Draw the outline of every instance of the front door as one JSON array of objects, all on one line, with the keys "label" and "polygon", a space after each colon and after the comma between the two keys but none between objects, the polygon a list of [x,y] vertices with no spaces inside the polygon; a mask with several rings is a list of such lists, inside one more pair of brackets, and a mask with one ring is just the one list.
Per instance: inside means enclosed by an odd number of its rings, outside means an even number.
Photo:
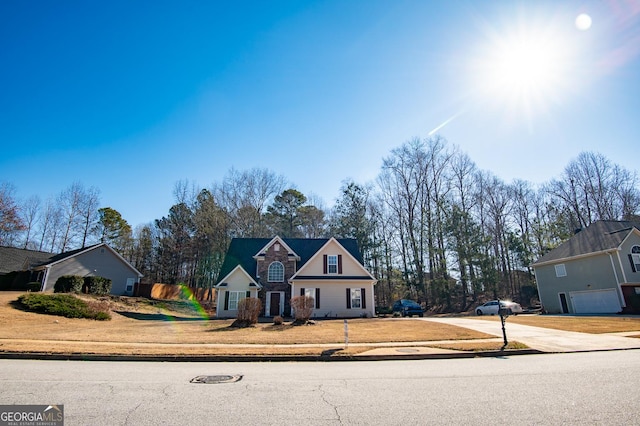
[{"label": "front door", "polygon": [[125,295],[129,296],[133,296],[136,278],[127,278],[127,280],[125,290]]},{"label": "front door", "polygon": [[281,311],[281,293],[279,292],[270,292],[269,300],[270,304],[269,312],[269,316],[273,317],[276,316],[280,315]]},{"label": "front door", "polygon": [[562,313],[565,314],[569,313],[568,305],[566,295],[565,293],[559,293],[559,296],[561,304]]}]

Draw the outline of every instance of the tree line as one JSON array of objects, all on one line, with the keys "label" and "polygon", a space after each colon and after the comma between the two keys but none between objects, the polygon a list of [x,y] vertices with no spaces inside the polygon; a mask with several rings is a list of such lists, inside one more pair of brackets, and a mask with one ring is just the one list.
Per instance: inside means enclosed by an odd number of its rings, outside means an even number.
[{"label": "tree line", "polygon": [[376,295],[378,305],[385,306],[402,297],[418,300],[431,309],[441,311],[463,311],[487,298],[509,298],[527,305],[535,300],[536,290],[531,263],[581,229],[598,220],[639,220],[640,200],[637,174],[612,163],[603,155],[585,151],[570,162],[559,177],[537,186],[522,180],[506,183],[490,172],[479,169],[467,155],[440,136],[408,141],[390,152],[374,182],[361,183],[345,180],[333,207],[327,209],[317,197],[304,195],[283,176],[267,169],[230,170],[221,181],[205,189],[189,181],[178,181],[173,189],[174,204],[165,216],[133,229],[115,209],[100,206],[99,190],[75,183],[47,203],[34,196],[18,203],[13,185],[6,182],[0,184],[0,244],[53,252],[60,252],[101,241],[113,246],[143,274],[146,282],[183,283],[197,287],[210,287],[215,284],[229,241],[235,237],[289,237],[312,238],[336,237],[355,238],[363,254],[365,265],[378,280]]}]

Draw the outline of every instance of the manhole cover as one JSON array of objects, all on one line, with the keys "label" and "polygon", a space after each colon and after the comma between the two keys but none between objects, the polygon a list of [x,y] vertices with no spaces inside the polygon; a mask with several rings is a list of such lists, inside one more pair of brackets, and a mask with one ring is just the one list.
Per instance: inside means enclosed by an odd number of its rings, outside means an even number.
[{"label": "manhole cover", "polygon": [[416,353],[420,351],[418,349],[408,348],[399,348],[401,349],[397,349],[397,352],[408,353]]},{"label": "manhole cover", "polygon": [[240,375],[201,375],[203,376],[198,376],[194,378],[189,382],[193,383],[212,384],[227,383],[231,383],[239,381],[244,376]]}]

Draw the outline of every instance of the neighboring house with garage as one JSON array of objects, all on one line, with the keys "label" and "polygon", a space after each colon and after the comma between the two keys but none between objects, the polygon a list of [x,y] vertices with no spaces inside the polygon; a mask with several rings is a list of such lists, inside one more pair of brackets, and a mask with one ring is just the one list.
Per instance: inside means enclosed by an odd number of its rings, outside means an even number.
[{"label": "neighboring house with garage", "polygon": [[219,282],[216,286],[217,294],[217,317],[236,318],[238,303],[245,297],[260,298],[263,308],[261,315],[269,317],[292,315],[290,303],[292,296],[304,295],[314,297],[315,308],[312,317],[319,318],[373,317],[375,312],[374,293],[375,278],[363,267],[362,256],[355,240],[330,238],[321,239],[281,238],[277,236],[273,238],[234,238],[231,242],[221,269]]},{"label": "neighboring house with garage", "polygon": [[85,277],[90,276],[98,276],[110,279],[112,283],[111,294],[116,295],[132,295],[136,284],[143,275],[113,249],[105,243],[100,243],[92,246],[55,255],[46,253],[27,250],[2,248],[1,253],[0,266],[6,264],[6,267],[28,275],[30,281],[36,281],[41,283],[41,291],[48,292],[53,292],[55,283],[59,277],[66,275],[73,275]]},{"label": "neighboring house with garage", "polygon": [[568,240],[533,263],[541,304],[547,313],[591,314],[600,313],[640,313],[640,224],[627,221],[597,221],[574,235]]}]

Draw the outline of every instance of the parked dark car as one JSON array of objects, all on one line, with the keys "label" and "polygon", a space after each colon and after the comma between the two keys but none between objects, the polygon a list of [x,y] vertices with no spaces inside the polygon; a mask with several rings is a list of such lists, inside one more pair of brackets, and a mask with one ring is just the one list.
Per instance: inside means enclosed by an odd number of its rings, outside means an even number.
[{"label": "parked dark car", "polygon": [[424,311],[421,306],[421,305],[414,301],[405,299],[402,299],[395,302],[392,309],[394,313],[400,313],[404,317],[410,316],[417,315],[421,317],[424,315]]}]

